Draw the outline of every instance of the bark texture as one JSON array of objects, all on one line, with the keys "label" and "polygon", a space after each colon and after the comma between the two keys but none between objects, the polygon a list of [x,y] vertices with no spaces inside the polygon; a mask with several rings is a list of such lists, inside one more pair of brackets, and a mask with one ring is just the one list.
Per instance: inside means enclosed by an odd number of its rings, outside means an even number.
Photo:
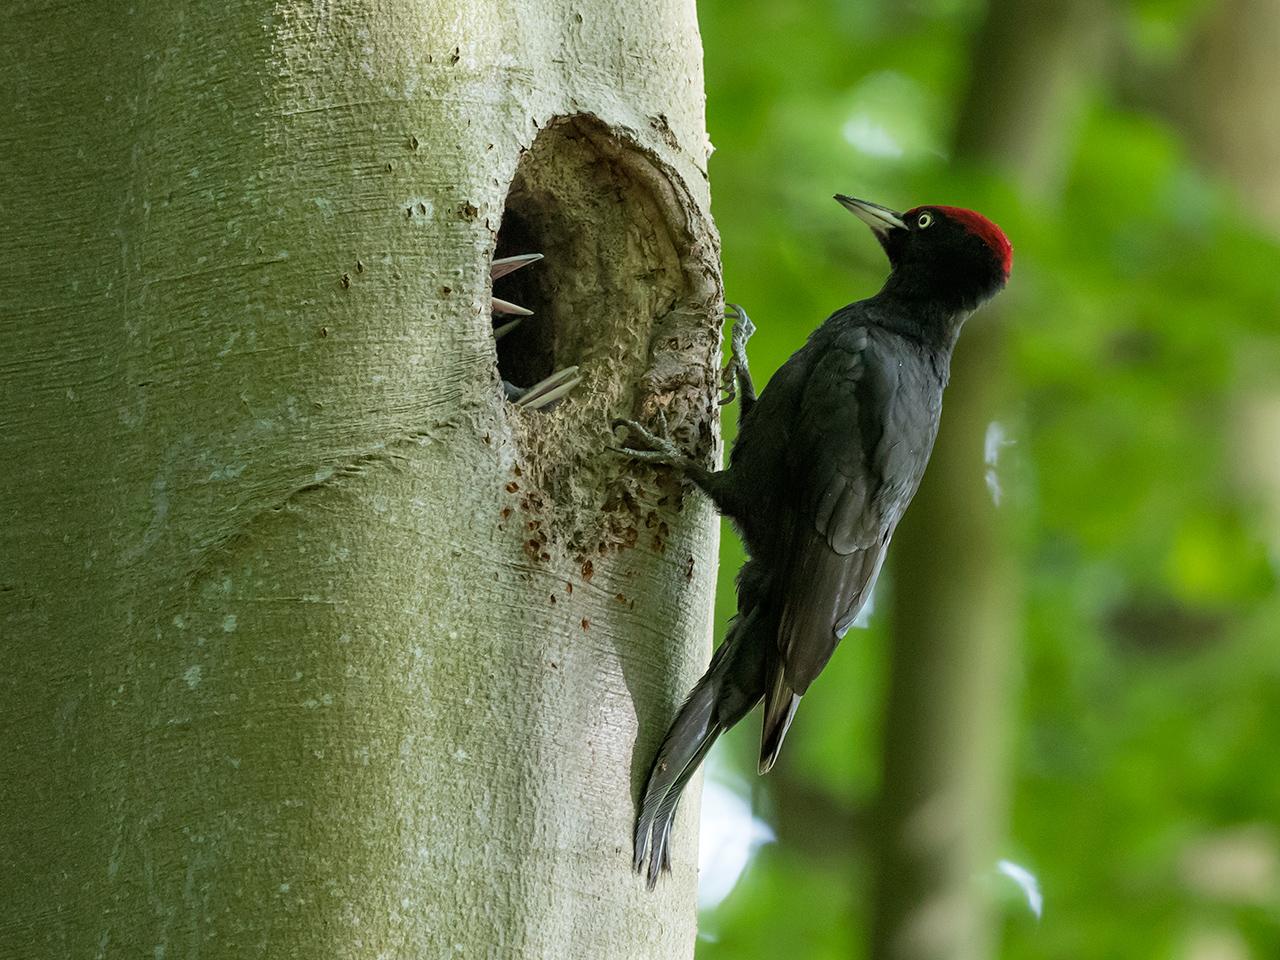
[{"label": "bark texture", "polygon": [[[7,107],[1,120],[0,434],[7,474],[0,506],[0,718],[5,758],[0,804],[0,957],[678,957],[692,952],[697,796],[685,806],[672,880],[650,896],[628,869],[635,791],[659,737],[707,657],[717,541],[711,510],[668,478],[606,453],[608,416],[667,412],[680,437],[712,457],[720,294],[716,237],[709,222],[700,51],[692,1],[622,5],[599,1],[173,4],[142,1],[127,7],[24,4],[7,12],[0,68]],[[524,412],[503,400],[490,325],[488,265],[494,251],[547,253],[518,283],[536,312],[502,370],[516,378],[578,363],[584,384],[554,412]]]}]

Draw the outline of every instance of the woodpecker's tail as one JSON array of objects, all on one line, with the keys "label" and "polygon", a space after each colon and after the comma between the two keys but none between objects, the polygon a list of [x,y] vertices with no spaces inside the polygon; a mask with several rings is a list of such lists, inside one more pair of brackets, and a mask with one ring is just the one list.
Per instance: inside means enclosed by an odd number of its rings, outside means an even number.
[{"label": "woodpecker's tail", "polygon": [[758,608],[737,619],[713,657],[710,666],[689,695],[661,745],[648,778],[635,831],[634,868],[640,873],[648,856],[647,884],[652,890],[662,869],[670,870],[670,835],[681,794],[719,735],[737,723],[759,701],[764,692],[764,653],[772,638],[759,636],[763,617]]},{"label": "woodpecker's tail", "polygon": [[786,680],[782,663],[776,663],[765,693],[765,704],[758,772],[761,776],[768,773],[777,759],[801,698]]}]

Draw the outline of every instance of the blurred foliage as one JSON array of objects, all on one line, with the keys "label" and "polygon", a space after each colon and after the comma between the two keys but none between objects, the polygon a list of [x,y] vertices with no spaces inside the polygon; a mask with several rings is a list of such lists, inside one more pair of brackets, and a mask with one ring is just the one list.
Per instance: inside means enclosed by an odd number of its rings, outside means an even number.
[{"label": "blurred foliage", "polygon": [[[1004,856],[1034,872],[1044,893],[1044,918],[1033,917],[1010,880],[986,876],[1006,958],[1270,958],[1280,956],[1280,656],[1277,642],[1280,488],[1248,468],[1239,423],[1252,400],[1280,397],[1280,225],[1259,222],[1233,189],[1193,163],[1185,134],[1108,75],[1125,71],[1157,85],[1177,64],[1208,5],[1190,0],[1151,0],[1109,6],[1114,64],[1091,80],[1060,197],[1024,198],[998,172],[958,168],[947,155],[984,8],[968,0],[857,3],[702,0],[700,14],[706,57],[713,207],[723,239],[727,298],[745,304],[760,330],[750,346],[753,371],[761,384],[831,310],[876,291],[886,270],[871,234],[829,199],[837,190],[898,207],[936,201],[981,209],[1004,227],[1016,247],[1013,278],[1005,298],[1018,402],[1000,418],[1014,442],[1001,456],[1001,478],[1025,573],[1020,680]],[[868,847],[789,843],[785,842],[764,847],[729,898],[703,915],[699,958],[866,957]],[[804,704],[778,769],[755,782],[756,723],[747,721],[720,748],[755,784],[755,807],[766,820],[784,820],[782,784],[820,793],[857,822],[876,796],[888,625],[882,614],[850,636]],[[726,528],[718,603],[721,632],[733,609],[732,578],[743,560],[739,543]],[[1280,422],[1271,422],[1268,436],[1280,451]],[[796,825],[820,837],[825,824]]]}]

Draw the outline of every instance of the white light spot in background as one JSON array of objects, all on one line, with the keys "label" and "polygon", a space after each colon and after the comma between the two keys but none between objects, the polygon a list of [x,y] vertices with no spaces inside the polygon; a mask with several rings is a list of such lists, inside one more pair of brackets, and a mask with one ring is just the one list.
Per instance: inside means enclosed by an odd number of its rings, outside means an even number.
[{"label": "white light spot in background", "polygon": [[1029,908],[1037,919],[1041,919],[1043,911],[1043,898],[1037,877],[1025,867],[1005,859],[1001,859],[996,863],[997,872],[1015,881],[1025,897]]},{"label": "white light spot in background", "polygon": [[992,420],[987,426],[984,439],[984,461],[986,465],[985,478],[988,490],[995,506],[1000,507],[1003,493],[998,470],[1001,449],[1013,445],[1016,441],[1009,436],[1004,426],[1000,422]]},{"label": "white light spot in background", "polygon": [[884,70],[871,73],[860,79],[847,95],[845,119],[840,126],[843,137],[856,151],[866,156],[907,165],[930,161],[944,155],[942,133],[947,115],[945,106],[913,79],[896,71]]},{"label": "white light spot in background", "polygon": [[867,115],[862,113],[852,116],[844,125],[842,131],[846,141],[865,154],[878,157],[897,158],[903,156],[903,149],[886,128]]},{"label": "white light spot in background", "polygon": [[749,788],[745,781],[732,775],[713,755],[708,763],[702,794],[699,852],[699,909],[706,910],[719,905],[734,888],[757,849],[776,837],[769,825],[751,813]]}]

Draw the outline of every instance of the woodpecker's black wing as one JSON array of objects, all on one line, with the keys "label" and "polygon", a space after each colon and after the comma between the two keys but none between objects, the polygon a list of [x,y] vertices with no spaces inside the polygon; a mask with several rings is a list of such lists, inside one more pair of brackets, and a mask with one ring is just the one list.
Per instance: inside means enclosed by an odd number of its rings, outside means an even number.
[{"label": "woodpecker's black wing", "polygon": [[794,532],[786,546],[778,598],[781,604],[776,657],[768,672],[760,765],[761,773],[772,767],[801,696],[825,666],[840,639],[867,599],[881,566],[893,529],[918,485],[936,432],[939,392],[931,389],[913,346],[896,335],[851,317],[833,325],[805,382],[797,407],[789,451],[797,489],[788,501],[796,514],[786,520]]}]

